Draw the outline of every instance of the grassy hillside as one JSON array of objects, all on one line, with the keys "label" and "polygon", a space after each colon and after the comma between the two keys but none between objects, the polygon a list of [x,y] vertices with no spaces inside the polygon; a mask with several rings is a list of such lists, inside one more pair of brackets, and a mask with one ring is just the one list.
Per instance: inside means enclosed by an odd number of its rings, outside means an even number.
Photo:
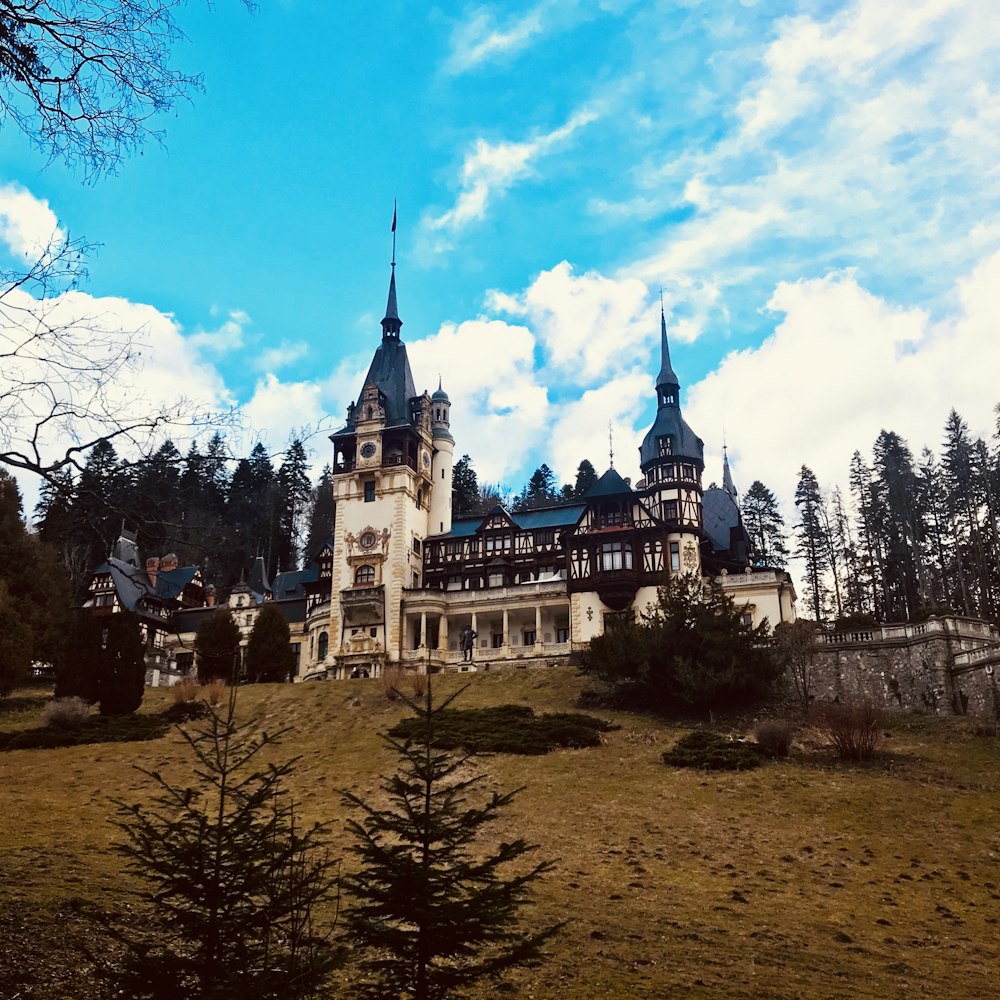
[{"label": "grassy hillside", "polygon": [[[658,997],[737,998],[994,997],[1000,954],[1000,740],[975,735],[959,720],[896,718],[877,761],[865,766],[843,765],[806,740],[788,760],[745,773],[706,773],[669,769],[660,756],[688,728],[625,712],[599,712],[621,725],[597,749],[559,751],[543,757],[490,756],[481,766],[498,788],[526,786],[495,836],[522,835],[541,845],[540,856],[558,859],[529,918],[538,922],[570,919],[545,966],[513,975],[516,995],[535,998]],[[3,810],[0,822],[0,996],[97,997],[85,960],[72,951],[74,943],[88,940],[94,908],[129,916],[134,905],[110,845],[119,835],[108,822],[112,797],[141,802],[152,783],[132,766],[139,763],[183,780],[191,766],[177,733],[154,741],[0,753]],[[406,709],[386,702],[376,681],[246,688],[239,707],[269,729],[293,727],[282,743],[281,756],[302,755],[293,784],[308,819],[344,820],[338,789],[370,794],[393,760],[377,739]],[[525,702],[539,711],[571,711],[585,683],[569,668],[540,671],[507,671],[435,681],[441,695],[469,682],[460,707]],[[9,712],[0,707],[0,732],[36,725],[44,694],[22,691]],[[157,712],[167,705],[168,693],[151,690],[141,711]]]}]

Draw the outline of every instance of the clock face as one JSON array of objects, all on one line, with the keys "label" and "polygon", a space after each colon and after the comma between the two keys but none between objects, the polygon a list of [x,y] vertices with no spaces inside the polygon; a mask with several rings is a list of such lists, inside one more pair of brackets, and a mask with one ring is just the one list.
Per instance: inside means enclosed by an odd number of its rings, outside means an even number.
[{"label": "clock face", "polygon": [[362,548],[371,548],[376,543],[376,535],[371,531],[366,531],[359,537],[359,543]]},{"label": "clock face", "polygon": [[430,456],[428,452],[424,450],[423,455],[423,463],[425,467],[429,467],[431,462]]},{"label": "clock face", "polygon": [[360,453],[363,458],[367,459],[373,457],[376,451],[376,447],[374,443],[370,442],[367,442],[362,445]]}]

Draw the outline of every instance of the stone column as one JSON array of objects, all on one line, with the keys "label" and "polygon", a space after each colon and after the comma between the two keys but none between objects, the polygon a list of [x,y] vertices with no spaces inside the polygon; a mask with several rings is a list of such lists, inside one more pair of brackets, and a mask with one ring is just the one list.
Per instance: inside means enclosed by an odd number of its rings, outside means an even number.
[{"label": "stone column", "polygon": [[439,626],[438,645],[441,650],[448,653],[449,647],[448,624],[448,619],[446,615],[442,613],[439,618]]},{"label": "stone column", "polygon": [[422,611],[420,617],[420,632],[418,648],[425,648],[427,644],[427,633],[426,628],[427,622],[426,615],[426,611]]},{"label": "stone column", "polygon": [[541,652],[542,648],[542,624],[541,605],[535,605],[535,641],[534,648],[535,652]]},{"label": "stone column", "polygon": [[502,623],[502,648],[505,650],[509,650],[510,643],[509,630],[509,616],[508,611],[505,607],[502,613],[503,614]]}]

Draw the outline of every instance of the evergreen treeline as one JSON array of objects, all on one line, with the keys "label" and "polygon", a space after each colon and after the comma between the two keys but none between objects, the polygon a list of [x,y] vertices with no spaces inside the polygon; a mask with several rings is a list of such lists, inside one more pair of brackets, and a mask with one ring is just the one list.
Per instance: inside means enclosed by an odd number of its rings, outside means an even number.
[{"label": "evergreen treeline", "polygon": [[71,576],[77,596],[89,573],[106,559],[123,527],[137,531],[139,550],[144,557],[175,553],[181,565],[200,564],[206,582],[214,583],[224,596],[260,554],[264,559],[271,580],[277,572],[298,569],[333,532],[334,512],[330,469],[326,467],[315,486],[309,482],[307,457],[302,441],[293,441],[275,463],[260,443],[244,459],[232,460],[223,435],[216,433],[203,448],[195,442],[183,456],[169,440],[146,460],[136,462],[120,459],[110,441],[94,446],[82,471],[75,479],[68,471],[43,486],[35,513],[39,537],[58,551]]},{"label": "evergreen treeline", "polygon": [[882,431],[875,441],[870,462],[855,451],[850,464],[847,498],[837,489],[824,493],[809,467],[801,467],[796,495],[795,554],[803,560],[805,571],[804,613],[820,620],[833,617],[882,622],[920,620],[932,613],[950,612],[997,620],[1000,608],[1000,450],[973,436],[964,420],[953,409],[947,419],[940,455],[925,447],[916,458],[905,440],[893,431]]},{"label": "evergreen treeline", "polygon": [[592,463],[586,458],[579,463],[574,483],[558,486],[555,474],[546,463],[537,468],[519,493],[515,495],[510,489],[498,483],[480,485],[470,457],[467,453],[455,464],[453,472],[453,512],[455,516],[474,514],[486,514],[500,503],[512,510],[531,510],[583,496],[599,478]]}]

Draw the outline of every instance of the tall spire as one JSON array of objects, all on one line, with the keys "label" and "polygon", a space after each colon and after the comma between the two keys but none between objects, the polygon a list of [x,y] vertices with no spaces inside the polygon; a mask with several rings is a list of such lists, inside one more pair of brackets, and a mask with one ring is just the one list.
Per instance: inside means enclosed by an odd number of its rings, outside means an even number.
[{"label": "tall spire", "polygon": [[724,443],[723,450],[723,489],[735,500],[737,496],[737,492],[732,477],[728,460],[727,447]]},{"label": "tall spire", "polygon": [[660,406],[667,400],[678,404],[679,388],[679,381],[672,368],[670,359],[664,308],[661,289],[660,295],[661,303],[661,367],[657,379],[656,385]]},{"label": "tall spire", "polygon": [[383,339],[391,337],[399,340],[402,322],[399,317],[398,313],[395,280],[395,269],[396,263],[395,259],[397,216],[396,202],[394,198],[394,209],[391,229],[392,235],[392,251],[390,283],[385,317],[381,321],[383,332]]}]

